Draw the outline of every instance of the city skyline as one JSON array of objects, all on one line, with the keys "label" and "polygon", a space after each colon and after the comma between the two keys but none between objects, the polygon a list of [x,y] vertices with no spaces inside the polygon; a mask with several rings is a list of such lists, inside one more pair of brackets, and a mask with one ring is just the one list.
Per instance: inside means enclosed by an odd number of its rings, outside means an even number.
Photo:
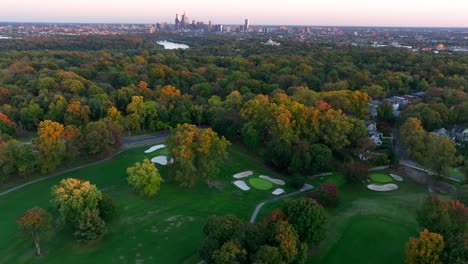
[{"label": "city skyline", "polygon": [[289,0],[286,5],[262,0],[253,2],[245,0],[229,1],[217,1],[203,0],[195,1],[181,0],[170,3],[166,2],[162,3],[146,0],[118,1],[102,0],[98,2],[89,0],[74,1],[70,0],[45,0],[41,1],[25,0],[3,0],[2,7],[5,12],[2,16],[1,22],[35,22],[92,23],[145,23],[168,22],[172,24],[176,13],[180,15],[186,12],[188,17],[192,20],[225,24],[244,24],[245,19],[249,19],[250,25],[313,25],[348,26],[385,26],[408,27],[468,27],[468,20],[465,16],[468,12],[468,1],[458,0],[453,0],[442,2],[434,0],[424,0],[405,1],[401,0],[387,1],[358,0],[354,1],[330,0],[325,3],[316,1],[298,0]]}]

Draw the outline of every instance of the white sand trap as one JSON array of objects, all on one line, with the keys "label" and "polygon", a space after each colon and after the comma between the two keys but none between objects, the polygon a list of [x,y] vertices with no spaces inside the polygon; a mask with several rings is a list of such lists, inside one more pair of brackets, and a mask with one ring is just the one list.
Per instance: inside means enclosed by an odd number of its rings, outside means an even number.
[{"label": "white sand trap", "polygon": [[161,144],[153,146],[145,151],[143,152],[146,153],[150,153],[155,151],[166,147],[166,145],[164,144]]},{"label": "white sand trap", "polygon": [[244,182],[246,181],[240,180],[236,181],[233,183],[239,188],[244,191],[250,190],[250,187]]},{"label": "white sand trap", "polygon": [[238,179],[246,177],[253,175],[253,172],[251,171],[243,171],[245,172],[238,173],[232,176],[235,178]]},{"label": "white sand trap", "polygon": [[398,186],[396,184],[391,183],[389,184],[380,185],[372,184],[367,185],[368,188],[375,191],[379,191],[381,192],[386,191],[390,191],[398,189]]},{"label": "white sand trap", "polygon": [[285,192],[284,189],[280,188],[275,189],[272,193],[274,195],[279,195],[284,193]]},{"label": "white sand trap", "polygon": [[403,178],[400,176],[394,174],[390,174],[391,177],[395,180],[401,182],[403,181]]},{"label": "white sand trap", "polygon": [[[167,165],[169,163],[168,158],[166,155],[161,155],[157,156],[151,159],[151,162],[160,164],[161,165]],[[171,159],[170,163],[171,163],[174,161]]]},{"label": "white sand trap", "polygon": [[285,185],[285,182],[283,180],[272,178],[268,176],[264,175],[261,175],[258,177],[269,181],[275,184],[280,185]]}]

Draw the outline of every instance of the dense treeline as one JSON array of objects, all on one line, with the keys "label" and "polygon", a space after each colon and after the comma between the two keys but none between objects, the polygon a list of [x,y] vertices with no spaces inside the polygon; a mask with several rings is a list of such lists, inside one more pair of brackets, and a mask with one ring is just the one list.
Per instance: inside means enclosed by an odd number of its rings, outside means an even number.
[{"label": "dense treeline", "polygon": [[[159,130],[186,123],[208,125],[229,139],[242,139],[246,145],[256,149],[272,164],[291,173],[310,173],[328,169],[318,157],[343,156],[351,149],[364,149],[357,144],[364,135],[365,130],[361,120],[369,116],[367,105],[370,100],[418,91],[428,91],[423,105],[414,105],[404,114],[404,118],[413,117],[417,113],[427,129],[447,123],[466,123],[466,109],[468,65],[468,55],[418,53],[397,49],[363,49],[297,42],[285,40],[279,48],[261,45],[258,39],[238,39],[222,36],[193,37],[186,41],[192,48],[187,50],[167,51],[154,44],[156,39],[168,36],[140,36],[68,37],[8,40],[2,48],[32,51],[2,51],[0,58],[0,128],[3,135],[0,145],[2,180],[9,175],[26,175],[38,169],[44,172],[53,170],[61,161],[87,155],[99,155],[119,146],[121,134],[140,133]],[[42,142],[50,143],[50,147],[57,150],[55,160],[47,166],[27,164],[33,148],[40,157],[37,161],[47,160],[50,151]],[[33,146],[21,144],[5,135],[17,137],[28,131],[38,131],[39,135]],[[38,128],[45,119],[58,129],[47,133]]]}]

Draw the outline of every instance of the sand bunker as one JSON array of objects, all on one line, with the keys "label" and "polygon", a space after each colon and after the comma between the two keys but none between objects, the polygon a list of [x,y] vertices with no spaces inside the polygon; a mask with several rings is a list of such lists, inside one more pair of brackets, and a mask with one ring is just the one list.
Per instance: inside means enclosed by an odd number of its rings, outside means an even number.
[{"label": "sand bunker", "polygon": [[285,192],[284,189],[280,188],[275,189],[272,193],[274,195],[279,195],[284,193]]},{"label": "sand bunker", "polygon": [[145,151],[143,152],[146,153],[150,153],[155,151],[166,147],[166,145],[164,144],[161,144],[153,146]]},{"label": "sand bunker", "polygon": [[[157,156],[151,159],[151,162],[160,164],[161,165],[167,165],[169,163],[168,158],[166,155],[161,155]],[[174,161],[171,159],[170,163],[171,163]]]},{"label": "sand bunker", "polygon": [[238,173],[232,176],[235,178],[238,179],[246,177],[253,175],[253,172],[251,171],[243,171],[245,172]]},{"label": "sand bunker", "polygon": [[403,178],[400,176],[394,174],[390,174],[391,177],[395,180],[401,182],[403,181]]},{"label": "sand bunker", "polygon": [[261,175],[258,177],[269,181],[275,184],[280,185],[285,185],[285,182],[283,180],[272,178],[268,176],[264,175]]},{"label": "sand bunker", "polygon": [[379,191],[381,192],[386,191],[390,191],[398,189],[398,186],[396,184],[391,183],[389,184],[380,185],[372,184],[367,185],[368,188],[375,191]]},{"label": "sand bunker", "polygon": [[249,190],[251,188],[244,182],[246,181],[241,180],[237,180],[239,181],[235,181],[234,184],[235,185],[242,190],[245,191]]}]

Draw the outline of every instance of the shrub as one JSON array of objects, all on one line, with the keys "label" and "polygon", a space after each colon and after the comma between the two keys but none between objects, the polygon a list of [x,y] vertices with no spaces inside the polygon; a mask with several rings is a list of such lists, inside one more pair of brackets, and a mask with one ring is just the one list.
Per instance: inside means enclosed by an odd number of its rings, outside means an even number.
[{"label": "shrub", "polygon": [[360,163],[343,163],[339,168],[343,173],[348,183],[356,183],[364,181],[366,179],[369,172],[368,167],[367,165]]},{"label": "shrub", "polygon": [[81,213],[78,225],[74,233],[75,238],[82,243],[86,243],[90,241],[95,240],[99,238],[104,234],[105,230],[105,223],[99,216],[99,210],[91,210],[87,208]]},{"label": "shrub", "polygon": [[326,207],[334,207],[338,206],[339,202],[340,196],[336,187],[333,183],[325,182],[320,185],[317,189],[307,194],[308,197],[314,199],[323,206]]}]

